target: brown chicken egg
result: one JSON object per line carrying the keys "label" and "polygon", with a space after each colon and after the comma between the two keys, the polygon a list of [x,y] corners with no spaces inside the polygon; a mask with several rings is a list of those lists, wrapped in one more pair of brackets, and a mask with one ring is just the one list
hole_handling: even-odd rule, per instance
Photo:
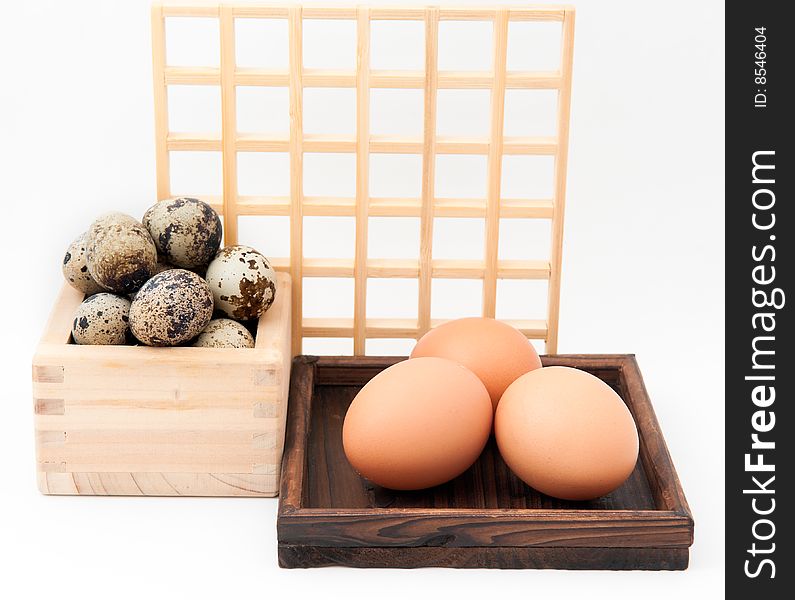
{"label": "brown chicken egg", "polygon": [[496,409],[504,390],[520,376],[528,372],[541,367],[540,359],[535,349],[523,334],[513,327],[495,319],[475,317],[449,321],[429,331],[418,341],[411,354],[411,358],[434,356],[450,359],[463,365],[476,374],[482,381],[489,393],[494,409]]}
{"label": "brown chicken egg", "polygon": [[525,374],[510,385],[503,395],[495,414],[495,436],[501,455],[513,472],[528,485],[550,496],[570,500],[587,500],[606,495],[621,485],[633,471],[638,457],[638,435],[632,415],[619,395],[603,381],[587,372],[567,367],[547,367]]}
{"label": "brown chicken egg", "polygon": [[399,490],[421,489],[441,484],[458,476],[473,464],[485,446],[491,430],[492,408],[488,393],[482,383],[471,371],[456,363],[442,358],[426,357],[400,362],[379,373],[360,390],[349,407],[343,426],[343,447],[349,462],[360,475],[381,486]]}

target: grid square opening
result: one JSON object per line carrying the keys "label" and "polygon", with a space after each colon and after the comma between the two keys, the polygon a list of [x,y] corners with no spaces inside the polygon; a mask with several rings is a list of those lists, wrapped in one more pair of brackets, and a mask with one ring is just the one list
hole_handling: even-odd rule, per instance
{"label": "grid square opening", "polygon": [[234,23],[235,31],[235,50],[237,66],[244,68],[284,69],[289,67],[289,47],[288,24],[286,19],[270,19],[236,18]]}
{"label": "grid square opening", "polygon": [[437,135],[444,136],[485,137],[489,135],[491,126],[490,101],[492,93],[487,89],[440,89],[437,93]]}
{"label": "grid square opening", "polygon": [[368,318],[399,318],[416,319],[418,312],[418,279],[387,278],[367,278],[367,291],[366,310]]}
{"label": "grid square opening", "polygon": [[169,153],[170,159],[170,180],[172,196],[191,195],[221,195],[223,187],[222,168],[222,156],[220,152],[206,151],[172,151]]}
{"label": "grid square opening", "polygon": [[303,95],[303,126],[305,134],[353,134],[356,130],[356,90],[352,88],[304,88]]}
{"label": "grid square opening", "polygon": [[353,258],[355,254],[355,219],[351,217],[304,216],[303,221],[303,253],[305,258]]}
{"label": "grid square opening", "polygon": [[562,32],[561,22],[547,21],[510,21],[508,27],[507,52],[507,70],[512,71],[557,71],[560,67]]}
{"label": "grid square opening", "polygon": [[515,319],[545,319],[547,314],[548,280],[532,280],[504,279],[497,281],[495,312],[495,318],[508,320]]}
{"label": "grid square opening", "polygon": [[310,69],[356,69],[356,51],[357,39],[356,22],[351,20],[338,20],[304,19],[302,35],[303,41],[303,67]]}
{"label": "grid square opening", "polygon": [[492,69],[493,59],[493,24],[489,21],[440,21],[438,32],[438,69],[442,71],[488,71]]}
{"label": "grid square opening", "polygon": [[420,219],[416,217],[368,217],[368,257],[376,259],[415,259],[419,258],[420,234]]}
{"label": "grid square opening", "polygon": [[352,153],[305,153],[303,160],[303,190],[305,196],[340,197],[353,198],[356,193],[356,155]]}
{"label": "grid square opening", "polygon": [[168,85],[168,114],[169,130],[173,132],[212,133],[221,133],[221,95],[219,86],[189,85]]}
{"label": "grid square opening", "polygon": [[288,196],[290,192],[290,157],[288,153],[278,152],[237,152],[238,191],[239,195],[268,196]]}
{"label": "grid square opening", "polygon": [[482,305],[483,283],[480,279],[433,279],[431,289],[431,318],[444,320],[475,316],[482,316]]}
{"label": "grid square opening", "polygon": [[220,32],[218,19],[207,17],[194,18],[182,17],[166,17],[165,21],[166,53],[166,64],[173,66],[194,66],[217,67],[220,63]]}
{"label": "grid square opening", "polygon": [[420,198],[422,191],[422,156],[410,154],[370,154],[369,191],[372,198],[389,198],[393,197],[408,198]]}
{"label": "grid square opening", "polygon": [[422,136],[424,129],[424,91],[420,89],[383,89],[375,88],[370,90],[370,133],[374,135],[385,135]]}
{"label": "grid square opening", "polygon": [[286,216],[262,216],[240,215],[238,219],[238,238],[240,243],[253,247],[266,256],[269,260],[280,259],[288,259],[290,255],[290,219]]}
{"label": "grid square opening", "polygon": [[436,158],[435,181],[435,196],[441,198],[466,198],[485,199],[487,187],[487,157],[482,155],[465,155],[437,154]]}
{"label": "grid square opening", "polygon": [[370,338],[365,341],[365,353],[369,356],[408,356],[411,352],[416,344],[416,340],[409,338]]}
{"label": "grid square opening", "polygon": [[548,260],[550,256],[551,242],[551,221],[547,219],[515,218],[517,219],[500,219],[498,249],[498,257],[502,260]]}
{"label": "grid square opening", "polygon": [[289,89],[284,87],[242,86],[236,86],[236,108],[237,130],[242,133],[260,133],[288,135],[290,130],[289,117]]}
{"label": "grid square opening", "polygon": [[549,199],[554,197],[554,157],[542,155],[503,155],[502,166],[501,197],[508,199]]}
{"label": "grid square opening", "polygon": [[329,278],[303,277],[302,310],[304,318],[337,318],[352,319],[354,302],[354,280],[350,278]]}
{"label": "grid square opening", "polygon": [[557,90],[539,89],[526,90],[510,89],[505,91],[504,120],[504,136],[555,136],[557,132],[557,114],[558,94]]}
{"label": "grid square opening", "polygon": [[424,21],[417,21],[371,20],[370,65],[372,70],[408,70],[423,71],[425,64],[425,42]]}
{"label": "grid square opening", "polygon": [[435,217],[433,225],[433,247],[432,251],[433,259],[483,260],[484,256],[485,232],[485,221],[481,218],[469,218]]}
{"label": "grid square opening", "polygon": [[302,353],[306,355],[335,356],[353,356],[353,338],[348,338],[326,337],[322,338],[318,337],[304,337],[302,340]]}

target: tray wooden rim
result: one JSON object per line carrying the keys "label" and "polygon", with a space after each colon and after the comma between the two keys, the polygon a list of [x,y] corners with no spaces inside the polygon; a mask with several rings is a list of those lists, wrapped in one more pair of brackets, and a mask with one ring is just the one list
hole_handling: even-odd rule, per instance
{"label": "tray wooden rim", "polygon": [[[659,510],[592,510],[379,508],[375,509],[317,508],[304,507],[301,502],[312,393],[315,385],[326,383],[349,384],[361,383],[361,371],[372,369],[374,373],[405,357],[328,357],[298,356],[293,360],[286,444],[283,459],[277,526],[279,544],[285,548],[301,546],[351,548],[361,547],[402,548],[441,545],[448,547],[581,548],[594,546],[616,548],[688,548],[693,542],[694,522],[644,384],[634,354],[604,354],[600,355],[559,355],[542,357],[546,366],[565,364],[585,368],[619,369],[627,387],[628,405],[636,420],[641,440],[640,454]],[[404,537],[391,542],[380,537],[377,541],[343,531],[345,523],[371,520],[383,523],[392,519],[403,521],[410,519],[419,524],[417,536],[409,541]],[[457,535],[451,540],[429,540],[424,524],[432,522],[444,522],[445,526],[464,527],[469,535]],[[497,534],[506,523],[523,526],[520,535],[507,535],[503,543]],[[592,534],[603,532],[606,527],[614,528],[614,533],[595,542]]]}

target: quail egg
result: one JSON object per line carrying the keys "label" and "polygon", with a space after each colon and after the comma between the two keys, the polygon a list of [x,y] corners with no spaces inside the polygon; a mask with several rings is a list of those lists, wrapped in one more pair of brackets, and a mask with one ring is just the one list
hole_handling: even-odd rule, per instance
{"label": "quail egg", "polygon": [[222,235],[222,226],[219,216],[209,204],[194,198],[181,197],[158,202],[147,211],[143,218],[143,224],[147,228],[159,251],[170,263],[178,267],[190,269],[207,265],[214,257],[220,246]]}
{"label": "quail egg", "polygon": [[125,298],[109,293],[98,293],[85,299],[76,311],[73,323],[72,334],[75,343],[83,345],[122,345],[126,343],[129,326],[130,301]]}
{"label": "quail egg", "polygon": [[95,294],[104,290],[92,277],[88,271],[86,260],[86,233],[83,233],[70,244],[64,256],[62,268],[64,277],[69,284],[76,289],[88,295]]}
{"label": "quail egg", "polygon": [[198,347],[231,348],[253,348],[255,345],[255,339],[245,326],[234,320],[220,318],[222,319],[213,319],[196,339],[192,345]]}
{"label": "quail egg", "polygon": [[154,346],[174,346],[190,340],[204,330],[211,319],[213,311],[213,296],[205,280],[194,273],[183,269],[171,269],[158,274],[147,281],[136,294],[130,309],[130,324],[133,335],[144,344]]}
{"label": "quail egg", "polygon": [[87,235],[86,258],[88,270],[94,280],[102,286],[113,292],[127,294],[135,291],[147,281],[155,271],[157,260],[156,247],[147,230],[135,219],[122,213],[109,213],[95,220],[89,229]]}
{"label": "quail egg", "polygon": [[224,248],[216,256],[207,269],[206,278],[214,297],[216,307],[227,316],[239,320],[256,319],[271,306],[275,297],[276,289],[276,275],[265,256],[248,246],[237,245]]}

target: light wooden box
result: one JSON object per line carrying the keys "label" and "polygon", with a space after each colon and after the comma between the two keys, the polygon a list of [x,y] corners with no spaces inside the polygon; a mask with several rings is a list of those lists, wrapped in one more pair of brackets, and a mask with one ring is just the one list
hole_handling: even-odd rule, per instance
{"label": "light wooden box", "polygon": [[195,496],[275,496],[278,491],[290,372],[290,276],[280,272],[275,302],[258,322],[255,349],[224,349],[187,347],[161,348],[138,346],[81,346],[70,343],[72,318],[84,295],[67,285],[63,287],[33,360],[33,378],[38,486],[44,494]]}

